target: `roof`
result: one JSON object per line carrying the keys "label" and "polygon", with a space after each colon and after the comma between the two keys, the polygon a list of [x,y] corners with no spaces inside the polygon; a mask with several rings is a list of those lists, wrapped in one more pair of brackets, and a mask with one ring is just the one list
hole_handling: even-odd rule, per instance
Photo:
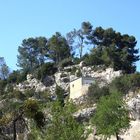
{"label": "roof", "polygon": [[81,80],[85,79],[92,80],[95,78],[88,76],[84,77],[77,77],[77,78],[72,80],[71,82],[70,80],[70,83],[75,81],[81,78],[83,79]]}

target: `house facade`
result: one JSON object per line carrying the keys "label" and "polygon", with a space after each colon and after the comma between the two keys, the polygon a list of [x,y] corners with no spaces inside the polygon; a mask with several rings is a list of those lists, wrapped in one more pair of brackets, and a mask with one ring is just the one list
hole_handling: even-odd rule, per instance
{"label": "house facade", "polygon": [[93,78],[91,77],[80,77],[82,78],[78,78],[70,82],[70,99],[75,99],[80,97],[86,94],[87,94],[88,90],[88,88],[91,84],[95,82]]}

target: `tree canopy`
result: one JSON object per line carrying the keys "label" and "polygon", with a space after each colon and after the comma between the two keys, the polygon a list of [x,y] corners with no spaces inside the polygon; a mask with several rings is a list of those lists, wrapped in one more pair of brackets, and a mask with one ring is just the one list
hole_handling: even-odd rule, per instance
{"label": "tree canopy", "polygon": [[63,59],[68,58],[71,56],[71,50],[69,45],[68,44],[67,40],[58,32],[56,32],[56,34],[51,37],[48,41],[49,57],[49,58],[55,62],[57,64],[63,60]]}
{"label": "tree canopy", "polygon": [[[101,27],[95,27],[94,29],[90,22],[83,22],[80,29],[75,29],[70,32],[67,33],[65,37],[60,34],[62,33],[57,32],[48,39],[44,37],[40,37],[24,39],[21,45],[18,49],[19,54],[17,58],[18,58],[18,66],[25,70],[31,71],[35,68],[45,63],[46,62],[51,61],[58,65],[62,60],[71,58],[74,60],[77,56],[81,59],[79,60],[84,60],[87,64],[88,65],[104,65],[107,67],[112,67],[116,70],[121,70],[126,73],[131,73],[135,72],[136,68],[135,64],[139,59],[138,50],[136,47],[137,42],[135,37],[131,35],[125,34],[120,34],[122,33],[116,31],[112,28],[104,29]],[[83,54],[87,53],[85,56]]]}
{"label": "tree canopy", "polygon": [[[104,65],[113,67],[116,70],[122,70],[127,73],[131,73],[135,72],[136,69],[135,62],[139,60],[138,49],[135,48],[137,43],[135,37],[127,34],[121,34],[120,32],[116,32],[113,28],[104,29],[101,27],[95,27],[97,28],[93,29],[86,33],[86,36],[89,41],[88,43],[91,44],[93,44],[94,47],[89,55],[87,59],[87,63],[88,63],[91,65]],[[92,28],[87,26],[87,28],[91,29]]]}
{"label": "tree canopy", "polygon": [[44,37],[38,37],[36,38],[31,38],[25,39],[22,41],[22,45],[21,46],[20,45],[18,49],[19,55],[17,56],[18,62],[18,66],[25,70],[30,71],[31,71],[35,68],[36,68],[45,62],[47,55],[47,39]]}
{"label": "tree canopy", "polygon": [[127,129],[129,126],[129,118],[128,109],[127,111],[126,106],[121,97],[119,94],[119,93],[114,92],[109,96],[105,96],[101,97],[100,101],[97,104],[97,108],[96,113],[92,120],[93,124],[96,126],[97,133],[100,134],[104,135],[106,137],[110,137],[112,135],[116,135],[117,139],[118,140],[118,136],[119,132],[123,129]]}

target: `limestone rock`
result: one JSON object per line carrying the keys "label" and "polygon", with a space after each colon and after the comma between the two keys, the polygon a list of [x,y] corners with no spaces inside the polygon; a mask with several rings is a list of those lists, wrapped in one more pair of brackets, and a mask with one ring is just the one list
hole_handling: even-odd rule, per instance
{"label": "limestone rock", "polygon": [[25,92],[26,90],[30,90],[33,89],[37,92],[41,92],[46,90],[46,86],[41,82],[35,78],[30,74],[27,75],[27,80],[22,83],[20,83],[13,88],[16,90],[20,90],[18,91]]}
{"label": "limestone rock", "polygon": [[130,116],[134,119],[140,119],[140,95],[135,96],[137,97],[132,98],[127,102],[129,110],[130,110],[132,116]]}
{"label": "limestone rock", "polygon": [[79,64],[79,66],[81,69],[84,65],[85,67],[85,62],[83,61],[82,60]]}
{"label": "limestone rock", "polygon": [[76,119],[80,121],[87,120],[94,114],[95,114],[96,109],[95,105],[94,107],[86,108],[80,110],[74,113],[73,115]]}
{"label": "limestone rock", "polygon": [[83,76],[87,76],[92,77],[96,79],[100,79],[106,81],[106,83],[110,83],[113,79],[122,75],[122,72],[120,71],[114,71],[113,68],[108,68],[105,70],[101,70],[95,71],[91,69],[93,68],[89,67],[83,67],[82,70],[82,74]]}
{"label": "limestone rock", "polygon": [[70,77],[69,78],[69,73],[65,72],[59,72],[55,74],[55,83],[59,86],[66,91],[68,91],[69,87]]}

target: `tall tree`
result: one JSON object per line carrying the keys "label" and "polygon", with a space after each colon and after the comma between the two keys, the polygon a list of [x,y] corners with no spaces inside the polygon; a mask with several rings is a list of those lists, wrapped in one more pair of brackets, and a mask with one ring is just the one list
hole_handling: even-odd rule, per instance
{"label": "tall tree", "polygon": [[61,140],[86,140],[87,137],[85,133],[84,132],[84,125],[76,121],[72,114],[73,114],[75,110],[75,106],[73,104],[69,103],[68,103],[63,107],[62,107],[60,102],[56,101],[52,104],[51,111],[51,113],[52,117],[48,126],[47,131],[46,129],[46,134],[44,139],[51,140],[56,140],[54,139]]}
{"label": "tall tree", "polygon": [[104,135],[106,138],[112,136],[110,135],[115,135],[117,139],[118,140],[119,140],[119,135],[118,137],[119,132],[123,129],[127,129],[129,126],[129,114],[125,104],[123,101],[121,96],[119,96],[119,93],[113,93],[109,96],[104,96],[102,97],[97,105],[97,108],[95,116],[94,116],[92,121],[93,123],[96,127],[97,133],[100,134]]}
{"label": "tall tree", "polygon": [[6,63],[3,57],[0,57],[0,78],[2,79],[6,79],[8,76],[10,72],[9,68]]}
{"label": "tall tree", "polygon": [[80,29],[77,30],[75,29],[72,31],[68,33],[67,34],[66,36],[67,40],[70,45],[71,46],[72,46],[74,52],[77,53],[77,51],[79,51],[78,54],[80,58],[83,56],[84,50],[83,50],[86,45],[87,47],[87,42],[86,38],[88,34],[89,35],[91,33],[92,29],[92,24],[91,26],[90,22],[83,22]]}
{"label": "tall tree", "polygon": [[20,45],[18,49],[19,55],[17,56],[18,62],[18,66],[25,70],[30,71],[36,67],[37,67],[42,64],[43,64],[47,56],[46,57],[47,51],[47,39],[44,37],[39,37],[37,38],[32,38],[24,39],[21,46]]}
{"label": "tall tree", "polygon": [[[96,61],[92,61],[90,62],[94,64],[97,63],[97,65],[100,65],[101,63],[98,64],[97,62],[100,62],[102,61],[104,65],[110,66],[108,65],[112,66],[115,70],[122,70],[127,73],[131,73],[135,72],[136,69],[135,62],[139,60],[138,51],[138,50],[136,47],[137,42],[134,36],[130,36],[126,34],[122,34],[112,29],[113,28],[104,29],[101,27],[96,27],[96,28],[89,32],[87,32],[87,36],[86,36],[90,43],[94,45],[93,52],[92,50],[91,56],[92,58],[96,58],[97,55],[98,57],[101,61],[94,62]],[[98,51],[98,54],[94,52],[95,49],[97,53]]]}
{"label": "tall tree", "polygon": [[68,58],[71,56],[70,51],[70,46],[68,44],[66,39],[58,32],[56,32],[56,34],[51,37],[48,41],[49,57],[49,58],[55,62],[57,64],[63,60],[63,59]]}

